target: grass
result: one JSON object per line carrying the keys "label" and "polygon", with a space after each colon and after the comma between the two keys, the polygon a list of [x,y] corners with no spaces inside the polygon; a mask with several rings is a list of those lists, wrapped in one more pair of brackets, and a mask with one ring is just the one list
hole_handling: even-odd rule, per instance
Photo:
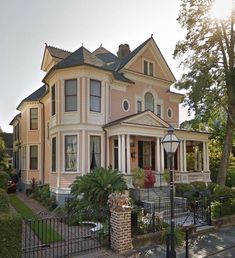
{"label": "grass", "polygon": [[33,231],[37,236],[42,243],[44,244],[48,244],[63,240],[62,236],[55,231],[50,225],[41,219],[35,214],[33,210],[31,210],[28,206],[24,204],[24,202],[19,199],[16,195],[10,195],[9,197],[11,205],[12,205],[19,214],[23,217],[27,219],[31,219],[32,220],[29,225]]}

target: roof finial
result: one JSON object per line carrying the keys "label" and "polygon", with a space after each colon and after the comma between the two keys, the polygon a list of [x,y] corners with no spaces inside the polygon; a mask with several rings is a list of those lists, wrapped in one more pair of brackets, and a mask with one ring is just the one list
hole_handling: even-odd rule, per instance
{"label": "roof finial", "polygon": [[100,47],[102,47],[102,43],[101,42]]}
{"label": "roof finial", "polygon": [[82,42],[82,46],[83,48],[83,44]]}
{"label": "roof finial", "polygon": [[45,45],[47,48],[47,43],[45,41]]}
{"label": "roof finial", "polygon": [[153,32],[151,35],[151,38],[153,38]]}

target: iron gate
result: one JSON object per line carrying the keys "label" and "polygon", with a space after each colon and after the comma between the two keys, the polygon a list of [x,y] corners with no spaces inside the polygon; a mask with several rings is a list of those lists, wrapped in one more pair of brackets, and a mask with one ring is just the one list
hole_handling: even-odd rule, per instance
{"label": "iron gate", "polygon": [[86,218],[91,218],[91,216],[87,216],[87,211],[82,212],[80,211],[76,219],[69,216],[40,219],[28,219],[23,221],[23,235],[22,240],[23,258],[50,258],[69,257],[87,252],[103,247],[109,247],[110,238],[109,229],[109,211],[104,210],[99,212],[102,219],[100,222],[94,222],[92,219],[86,220]]}

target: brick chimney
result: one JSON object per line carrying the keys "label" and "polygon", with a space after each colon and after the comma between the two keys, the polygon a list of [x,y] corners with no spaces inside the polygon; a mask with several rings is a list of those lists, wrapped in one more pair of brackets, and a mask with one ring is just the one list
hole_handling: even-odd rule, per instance
{"label": "brick chimney", "polygon": [[117,54],[119,58],[123,58],[127,56],[131,51],[130,52],[130,48],[128,44],[121,44],[120,46],[119,44],[119,49],[117,53]]}

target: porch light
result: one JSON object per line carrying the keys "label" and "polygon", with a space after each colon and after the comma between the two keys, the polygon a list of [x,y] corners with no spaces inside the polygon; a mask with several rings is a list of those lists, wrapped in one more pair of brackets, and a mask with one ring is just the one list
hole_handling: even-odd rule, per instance
{"label": "porch light", "polygon": [[169,155],[173,155],[176,151],[179,144],[179,140],[178,139],[174,133],[174,129],[171,127],[169,127],[167,135],[163,138],[162,143],[165,150],[168,156]]}

